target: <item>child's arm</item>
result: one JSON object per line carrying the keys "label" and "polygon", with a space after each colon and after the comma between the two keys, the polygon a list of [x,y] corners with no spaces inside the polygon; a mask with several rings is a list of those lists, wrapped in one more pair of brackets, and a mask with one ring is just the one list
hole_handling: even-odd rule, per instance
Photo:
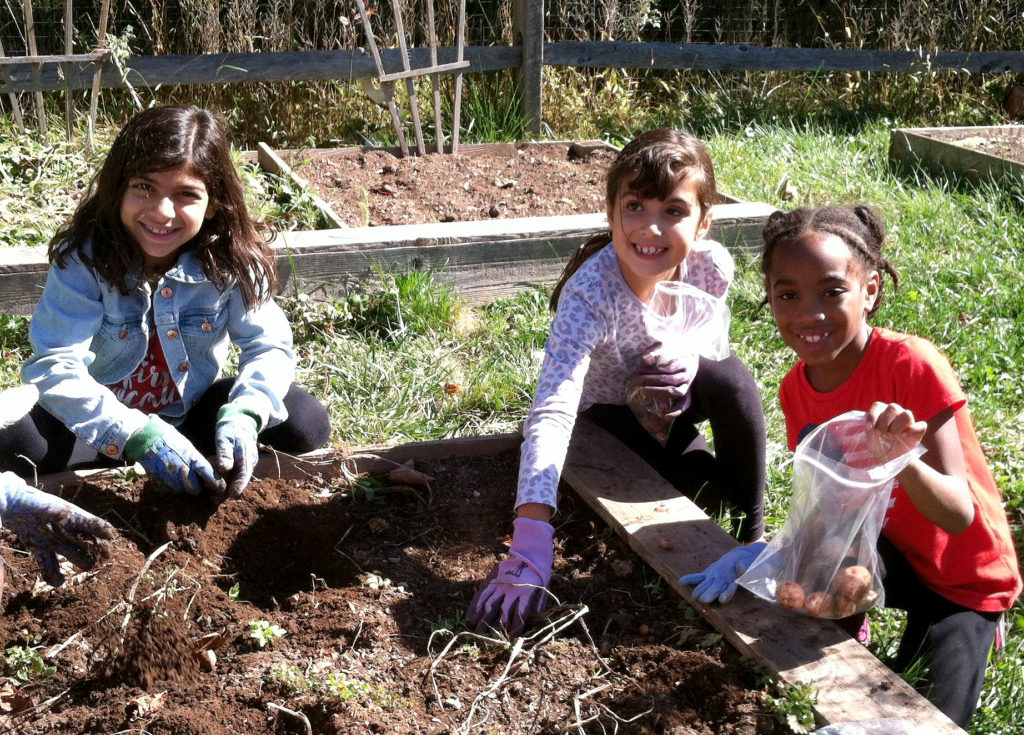
{"label": "child's arm", "polygon": [[973,523],[974,507],[967,480],[966,465],[952,408],[945,409],[926,422],[916,420],[912,412],[895,403],[874,402],[868,412],[869,420],[875,429],[886,435],[897,437],[909,447],[924,446],[927,451],[921,458],[915,459],[897,476],[897,480],[917,509],[930,521],[948,533],[956,534],[964,531]]}

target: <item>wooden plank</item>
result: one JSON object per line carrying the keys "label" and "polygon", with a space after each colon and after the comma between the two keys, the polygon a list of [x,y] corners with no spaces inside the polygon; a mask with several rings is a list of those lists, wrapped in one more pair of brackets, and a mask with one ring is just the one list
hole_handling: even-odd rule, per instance
{"label": "wooden plank", "polygon": [[[764,47],[742,45],[611,42],[557,42],[544,45],[544,65],[610,68],[638,68],[732,70],[916,72],[941,69],[972,73],[1024,73],[1024,51],[933,52]],[[128,58],[124,80],[110,59],[104,67],[103,86],[110,88],[192,84],[311,80],[353,80],[377,75],[373,60],[357,49],[184,55],[139,56]],[[65,83],[73,89],[91,88],[91,66],[71,64],[65,81],[54,66],[43,67],[37,87],[33,82],[29,64],[11,64],[9,81],[0,80],[0,93],[64,89]],[[459,48],[440,47],[436,50],[441,65],[468,59],[474,71],[493,71],[520,67],[523,51],[520,47],[474,46],[464,49],[464,59],[456,58]],[[394,48],[381,51],[382,63],[389,72],[401,71],[400,51]],[[409,49],[412,67],[426,67],[430,64],[428,48]]]}
{"label": "wooden plank", "polygon": [[442,73],[451,73],[456,71],[469,69],[471,65],[469,61],[454,62],[446,64],[437,64],[435,60],[431,60],[431,64],[426,67],[420,67],[393,73],[386,74],[379,77],[379,82],[391,82],[416,78],[431,75],[436,75]]}
{"label": "wooden plank", "polygon": [[762,71],[832,71],[917,72],[939,70],[975,73],[1019,73],[1024,71],[1024,51],[935,51],[931,52],[782,47],[764,47],[748,45],[647,43],[631,42],[567,42],[545,43],[544,60],[545,65],[562,66],[612,68],[667,69],[689,68],[709,70]]}
{"label": "wooden plank", "polygon": [[1019,125],[895,129],[890,132],[889,160],[911,166],[919,166],[935,174],[960,174],[974,181],[997,180],[1007,177],[1024,178],[1024,164],[979,150],[971,149],[947,139],[937,139],[931,135],[941,132],[944,136],[961,135],[966,138],[981,131],[994,131],[1004,137],[1024,138],[1024,126]]}
{"label": "wooden plank", "polygon": [[[33,85],[35,89],[34,94],[39,131],[45,140],[47,133],[47,125],[44,99],[39,86],[42,66],[38,63],[30,64]],[[33,13],[32,0],[23,0],[23,12],[25,24],[25,32],[27,47],[30,56],[36,56],[37,52]]]}
{"label": "wooden plank", "polygon": [[546,62],[545,56],[547,46],[544,41],[544,0],[513,0],[513,26],[514,42],[521,50],[521,59],[516,75],[526,130],[536,135],[541,132],[543,120],[542,107],[543,67]]}
{"label": "wooden plank", "polygon": [[[497,434],[398,444],[379,444],[344,447],[340,450],[324,449],[300,455],[293,455],[263,450],[254,469],[254,476],[263,479],[301,479],[316,476],[328,479],[340,477],[343,469],[354,474],[366,473],[370,474],[386,472],[409,461],[441,461],[463,457],[489,456],[514,449],[522,443],[522,436],[518,433]],[[143,472],[140,466],[76,470],[40,475],[34,485],[59,495],[65,490],[71,490],[90,480],[98,481],[121,476],[129,470]]]}
{"label": "wooden plank", "polygon": [[[562,478],[653,568],[743,654],[752,657],[785,683],[809,682],[819,692],[815,710],[821,724],[892,717],[908,720],[923,733],[963,733],[956,725],[831,621],[815,619],[786,611],[741,589],[728,605],[705,605],[691,597],[692,587],[678,585],[680,575],[702,570],[737,542],[623,444],[585,419],[577,422]],[[671,541],[672,549],[663,548],[662,539]]]}
{"label": "wooden plank", "polygon": [[301,190],[306,190],[314,205],[320,213],[324,223],[333,228],[348,228],[347,223],[333,211],[329,203],[322,199],[308,182],[293,171],[291,167],[274,152],[266,143],[260,142],[257,147],[257,159],[260,166],[266,171],[289,179]]}
{"label": "wooden plank", "polygon": [[[102,83],[105,88],[122,88],[129,84],[138,87],[186,84],[219,84],[264,81],[349,80],[378,76],[374,60],[360,49],[325,50],[182,55],[136,56],[127,58],[125,80],[121,78],[112,60],[105,61]],[[440,64],[453,64],[463,61],[469,62],[473,71],[496,71],[515,67],[519,64],[520,50],[513,47],[472,46],[464,48],[464,58],[457,59],[458,48],[438,47],[437,53]],[[34,91],[28,63],[9,65],[10,81],[0,83],[0,93]],[[92,84],[92,65],[71,63],[66,82],[73,89],[89,89]],[[42,90],[60,90],[65,88],[65,80],[60,78],[56,67],[45,66],[39,83]],[[383,68],[389,73],[402,71],[399,49],[384,49],[380,51]],[[415,67],[426,67],[430,64],[429,48],[409,49],[410,62]]]}

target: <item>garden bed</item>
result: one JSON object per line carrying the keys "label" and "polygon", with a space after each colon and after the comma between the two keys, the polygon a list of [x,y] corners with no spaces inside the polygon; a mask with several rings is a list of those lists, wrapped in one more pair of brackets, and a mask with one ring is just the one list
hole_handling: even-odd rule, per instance
{"label": "garden bed", "polygon": [[[1,627],[5,646],[38,646],[56,670],[49,682],[21,687],[18,701],[8,689],[0,721],[21,733],[263,734],[280,733],[464,732],[559,733],[580,727],[626,733],[789,733],[764,709],[756,671],[694,614],[688,615],[671,589],[573,493],[565,496],[558,521],[554,592],[564,601],[513,648],[464,631],[460,617],[481,578],[506,551],[518,458],[516,437],[485,438],[486,454],[475,456],[420,455],[416,468],[430,475],[429,487],[389,479],[387,460],[357,485],[316,472],[304,479],[260,480],[239,499],[219,506],[193,498],[153,495],[141,481],[96,474],[66,490],[81,505],[112,520],[121,531],[108,559],[90,575],[78,575],[57,592],[37,583],[34,566],[23,553],[4,551],[9,567]],[[17,546],[5,532],[5,546]]]}
{"label": "garden bed", "polygon": [[[503,435],[355,450],[342,457],[324,453],[297,461],[265,457],[254,482],[241,499],[218,505],[196,498],[154,495],[140,479],[106,473],[45,478],[47,486],[115,523],[121,533],[107,558],[93,573],[75,576],[59,591],[39,584],[33,564],[3,531],[9,572],[0,627],[6,646],[35,650],[54,670],[47,681],[0,691],[0,723],[24,734],[141,731],[156,735],[263,733],[471,732],[788,733],[763,704],[759,671],[815,687],[818,724],[899,716],[932,734],[960,731],[831,622],[799,617],[743,592],[728,606],[697,606],[714,630],[680,600],[679,573],[704,566],[736,542],[616,440],[581,421],[564,470],[568,486],[559,503],[552,591],[561,602],[511,645],[465,631],[461,615],[480,579],[506,553],[518,458],[518,435]],[[410,460],[431,479],[395,476],[392,471]]]}
{"label": "garden bed", "polygon": [[1024,178],[1024,126],[1018,125],[895,129],[890,134],[890,159],[905,165],[919,166],[935,174],[953,174],[963,176],[973,181],[997,181],[1007,177]]}

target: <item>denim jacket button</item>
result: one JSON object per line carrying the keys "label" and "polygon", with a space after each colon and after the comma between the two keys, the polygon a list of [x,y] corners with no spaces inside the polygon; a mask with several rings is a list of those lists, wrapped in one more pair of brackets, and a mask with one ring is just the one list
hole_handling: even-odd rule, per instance
{"label": "denim jacket button", "polygon": [[125,329],[121,329],[118,334],[118,339],[122,340],[126,339],[128,335],[128,331]]}
{"label": "denim jacket button", "polygon": [[105,448],[105,452],[110,456],[115,457],[118,453],[118,447],[112,443]]}
{"label": "denim jacket button", "polygon": [[168,287],[163,287],[160,292],[161,296],[164,298],[171,298],[174,292],[172,288]]}
{"label": "denim jacket button", "polygon": [[188,362],[184,362],[179,365],[179,371],[182,372],[186,372],[189,370],[190,366]]}
{"label": "denim jacket button", "polygon": [[208,321],[204,321],[202,325],[201,326],[201,330],[208,333],[208,332],[212,331],[212,326]]}
{"label": "denim jacket button", "polygon": [[177,339],[179,336],[179,332],[174,329],[169,329],[166,333],[167,337],[171,339]]}

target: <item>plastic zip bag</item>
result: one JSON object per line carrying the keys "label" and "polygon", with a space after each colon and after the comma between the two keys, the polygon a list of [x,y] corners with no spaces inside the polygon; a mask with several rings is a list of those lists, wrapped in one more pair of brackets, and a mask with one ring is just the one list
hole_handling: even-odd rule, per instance
{"label": "plastic zip bag", "polygon": [[896,475],[924,451],[923,447],[912,448],[869,427],[866,412],[852,410],[816,427],[797,447],[793,461],[793,490],[789,514],[781,530],[737,581],[753,593],[795,611],[816,617],[838,619],[884,604],[883,570],[876,546]]}
{"label": "plastic zip bag", "polygon": [[[647,352],[686,365],[691,377],[696,373],[699,356],[720,361],[730,354],[728,338],[729,333],[730,313],[726,301],[683,281],[671,280],[657,282],[646,312],[647,330],[656,340]],[[688,391],[682,404],[673,407],[672,402],[642,386],[630,386],[626,392],[626,401],[643,427],[662,444],[666,443],[674,418],[665,414],[671,413],[677,415],[688,408],[689,396]]]}

